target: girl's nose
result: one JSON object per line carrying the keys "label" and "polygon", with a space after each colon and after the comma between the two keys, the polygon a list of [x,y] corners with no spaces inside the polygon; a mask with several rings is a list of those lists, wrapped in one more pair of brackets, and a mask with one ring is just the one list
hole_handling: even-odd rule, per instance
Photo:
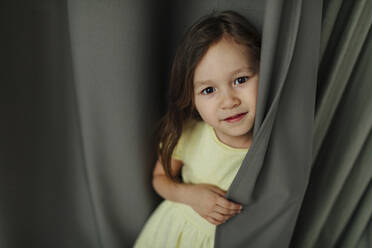
{"label": "girl's nose", "polygon": [[223,98],[221,104],[221,108],[224,109],[231,109],[235,107],[240,105],[241,101],[240,100],[233,92],[229,91],[230,92],[225,92],[225,95],[224,93]]}

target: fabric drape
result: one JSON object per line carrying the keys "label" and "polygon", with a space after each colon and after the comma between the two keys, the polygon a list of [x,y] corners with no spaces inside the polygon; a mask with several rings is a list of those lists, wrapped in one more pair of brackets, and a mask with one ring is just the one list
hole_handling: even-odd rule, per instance
{"label": "fabric drape", "polygon": [[324,2],[321,42],[321,55],[315,120],[313,152],[313,169],[308,190],[306,194],[293,237],[293,247],[372,247],[372,202],[371,198],[372,160],[371,134],[372,120],[372,92],[371,74],[372,70],[372,35],[371,31],[372,15],[372,1],[347,1],[332,0]]}

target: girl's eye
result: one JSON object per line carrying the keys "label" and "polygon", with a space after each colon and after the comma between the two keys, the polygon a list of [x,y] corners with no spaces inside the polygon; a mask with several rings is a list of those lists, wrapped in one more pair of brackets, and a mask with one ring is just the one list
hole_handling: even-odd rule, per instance
{"label": "girl's eye", "polygon": [[203,89],[201,93],[204,95],[207,95],[214,92],[214,88],[212,87],[208,87],[204,89]]}
{"label": "girl's eye", "polygon": [[248,76],[243,76],[245,77],[240,77],[235,79],[234,82],[234,84],[241,84],[247,81],[249,78]]}

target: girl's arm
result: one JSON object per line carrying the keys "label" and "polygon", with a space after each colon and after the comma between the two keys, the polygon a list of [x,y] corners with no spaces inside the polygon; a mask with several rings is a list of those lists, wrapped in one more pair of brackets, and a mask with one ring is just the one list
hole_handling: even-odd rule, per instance
{"label": "girl's arm", "polygon": [[[152,183],[153,187],[158,194],[164,198],[174,202],[178,202],[186,204],[189,204],[190,200],[188,196],[189,194],[188,192],[191,184],[179,183],[173,181],[169,178],[166,175],[162,165],[159,159],[157,160],[153,173],[153,178]],[[173,176],[179,176],[181,169],[183,165],[182,161],[171,158],[171,171]]]}

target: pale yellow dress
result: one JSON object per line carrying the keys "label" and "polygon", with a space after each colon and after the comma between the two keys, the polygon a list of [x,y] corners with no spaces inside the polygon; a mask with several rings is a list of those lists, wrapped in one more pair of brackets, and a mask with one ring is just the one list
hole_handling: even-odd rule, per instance
{"label": "pale yellow dress", "polygon": [[[194,121],[187,124],[173,153],[172,157],[183,161],[183,166],[181,170],[183,182],[196,184],[201,183],[207,183],[216,185],[222,189],[227,191],[233,180],[248,150],[248,149],[233,148],[219,141],[213,128],[203,121]],[[189,206],[181,203],[164,200],[155,210],[145,224],[134,245],[134,248],[214,248],[215,229],[217,227],[203,218]]]}

